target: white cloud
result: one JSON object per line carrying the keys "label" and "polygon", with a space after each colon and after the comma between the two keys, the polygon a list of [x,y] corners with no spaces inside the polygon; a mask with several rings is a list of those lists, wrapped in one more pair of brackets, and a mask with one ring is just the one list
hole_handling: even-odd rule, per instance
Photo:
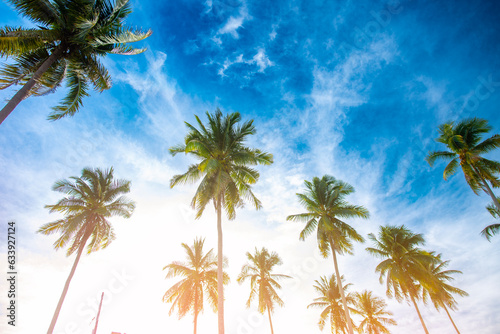
{"label": "white cloud", "polygon": [[246,3],[243,2],[239,7],[238,11],[238,15],[234,16],[230,16],[224,24],[220,27],[212,38],[213,41],[220,46],[222,44],[221,35],[229,35],[235,39],[239,39],[238,30],[243,27],[244,22],[252,19],[248,12],[247,8]]}
{"label": "white cloud", "polygon": [[242,26],[245,19],[245,17],[244,16],[240,16],[238,17],[230,17],[224,26],[219,29],[218,33],[221,34],[230,34],[233,38],[238,39],[239,37],[237,30]]}
{"label": "white cloud", "polygon": [[259,72],[264,72],[264,70],[268,67],[272,66],[275,64],[273,62],[269,60],[268,56],[265,54],[265,50],[261,48],[260,48],[257,53],[252,59],[251,64],[255,63],[256,64],[257,64],[259,68]]}
{"label": "white cloud", "polygon": [[254,65],[258,67],[257,72],[264,73],[265,69],[271,66],[274,66],[274,63],[270,60],[266,54],[265,49],[259,48],[256,54],[250,59],[245,60],[243,54],[239,54],[234,60],[230,60],[227,58],[219,69],[218,74],[222,77],[228,76],[224,73],[233,65],[238,64],[243,64]]}
{"label": "white cloud", "polygon": [[269,37],[270,41],[272,41],[276,39],[277,35],[277,29],[279,26],[279,24],[273,24],[272,26],[272,30],[270,34],[269,33]]}

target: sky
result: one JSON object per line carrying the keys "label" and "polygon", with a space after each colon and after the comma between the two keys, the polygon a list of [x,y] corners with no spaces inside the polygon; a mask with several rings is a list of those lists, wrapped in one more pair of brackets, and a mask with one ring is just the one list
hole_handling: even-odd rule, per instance
{"label": "sky", "polygon": [[[444,162],[430,167],[424,159],[428,152],[444,148],[434,141],[440,124],[472,117],[487,118],[495,133],[499,133],[498,106],[500,102],[500,3],[493,1],[255,1],[245,0],[131,1],[133,11],[126,24],[154,31],[151,37],[136,44],[149,50],[138,56],[109,56],[103,60],[113,79],[113,88],[102,93],[92,92],[77,115],[54,122],[45,119],[66,92],[64,88],[49,96],[26,98],[0,126],[0,194],[1,268],[7,267],[6,231],[9,220],[16,223],[18,280],[17,327],[6,325],[7,281],[0,278],[0,333],[45,333],[75,257],[53,249],[56,237],[35,233],[41,225],[62,218],[43,207],[57,202],[63,195],[50,190],[55,181],[81,175],[83,167],[115,168],[115,177],[132,181],[129,197],[137,203],[131,219],[111,218],[117,237],[109,247],[81,258],[56,326],[56,334],[90,333],[101,294],[105,292],[98,333],[189,333],[193,328],[191,315],[179,319],[162,300],[163,293],[178,280],[165,278],[164,265],[186,259],[181,243],[191,245],[196,237],[205,238],[205,249],[217,248],[216,215],[210,208],[198,220],[189,205],[197,185],[169,187],[171,176],[182,173],[193,160],[184,155],[170,156],[168,148],[182,142],[187,131],[184,124],[219,108],[225,113],[240,111],[243,120],[253,119],[258,133],[246,143],[274,155],[274,165],[259,167],[260,178],[253,190],[264,206],[259,212],[248,206],[238,210],[235,221],[223,221],[224,247],[231,282],[225,291],[225,325],[227,334],[256,334],[269,332],[267,317],[259,314],[255,304],[247,310],[248,284],[238,285],[235,279],[246,261],[245,254],[263,246],[278,253],[284,262],[275,271],[294,278],[283,282],[279,293],[286,305],[273,313],[274,330],[287,333],[318,333],[319,310],[306,308],[315,299],[314,280],[334,272],[332,258],[321,259],[314,236],[300,242],[299,234],[304,225],[285,221],[287,215],[303,212],[295,194],[304,190],[304,181],[327,174],[350,183],[357,191],[348,197],[349,202],[367,207],[371,219],[347,221],[363,236],[377,232],[381,225],[404,225],[426,238],[425,250],[441,253],[452,269],[463,271],[452,283],[470,294],[457,299],[459,309],[451,314],[462,333],[497,334],[500,321],[500,236],[488,242],[478,233],[494,220],[484,208],[491,201],[486,194],[474,195],[460,172],[445,182],[442,177]],[[372,243],[355,244],[354,255],[339,256],[339,268],[353,291],[371,290],[377,296],[384,298],[399,325],[389,327],[393,334],[424,333],[413,306],[387,298],[375,268],[380,261],[364,251]],[[430,333],[455,333],[445,313],[419,303],[419,307]],[[0,25],[29,27],[31,23],[2,1],[0,8]],[[200,334],[217,333],[217,317],[207,305],[197,327]],[[17,88],[0,91],[0,99],[6,102]],[[500,152],[492,152],[487,157],[499,160]]]}

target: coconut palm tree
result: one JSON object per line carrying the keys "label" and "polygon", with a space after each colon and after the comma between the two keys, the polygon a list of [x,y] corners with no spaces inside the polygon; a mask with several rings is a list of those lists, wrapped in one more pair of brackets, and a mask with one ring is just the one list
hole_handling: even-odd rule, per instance
{"label": "coconut palm tree", "polygon": [[[489,225],[482,230],[481,233],[488,241],[490,241],[491,237],[496,234],[500,232],[500,223],[495,223]],[[489,204],[486,208],[492,216],[496,219],[500,219],[500,212],[494,204]],[[498,202],[498,198],[497,196],[497,200]]]}
{"label": "coconut palm tree", "polygon": [[[344,303],[342,299],[345,299],[347,303],[351,304],[354,302],[353,295],[349,293],[343,297],[339,291],[347,291],[351,284],[346,284],[342,287],[337,281],[335,275],[331,275],[330,277],[322,276],[319,281],[315,279],[316,285],[314,285],[315,290],[320,294],[320,297],[315,298],[313,303],[309,304],[307,308],[319,308],[323,309],[318,323],[320,330],[323,330],[328,320],[329,321],[332,334],[343,334],[347,333],[348,329],[346,318],[346,314],[343,308]],[[340,282],[344,282],[344,278],[342,275]]]}
{"label": "coconut palm tree", "polygon": [[151,31],[144,32],[134,31],[123,25],[124,18],[132,12],[128,0],[115,0],[114,5],[108,0],[7,0],[19,13],[35,23],[38,28],[4,27],[0,29],[0,56],[12,57],[13,62],[4,64],[0,70],[0,90],[18,84],[23,86],[0,112],[0,125],[24,98],[32,95],[43,95],[55,91],[66,78],[69,92],[48,118],[54,120],[71,115],[78,111],[82,104],[82,98],[88,95],[88,88],[91,84],[98,92],[111,88],[111,80],[108,72],[99,59],[109,54],[135,55],[146,49],[134,49],[126,43],[140,41],[151,35]]}
{"label": "coconut palm tree", "polygon": [[376,272],[380,273],[380,283],[386,282],[386,293],[389,298],[395,297],[398,302],[402,302],[403,299],[407,299],[413,303],[425,332],[427,334],[428,331],[418,308],[416,301],[420,298],[419,287],[418,283],[426,284],[428,281],[428,275],[427,266],[437,260],[433,255],[417,247],[425,243],[423,236],[412,232],[404,226],[381,226],[379,231],[378,238],[373,234],[369,234],[369,238],[374,242],[374,247],[365,248],[369,253],[377,257],[384,259],[376,268]]}
{"label": "coconut palm tree", "polygon": [[[337,253],[341,255],[345,253],[352,254],[353,245],[352,241],[363,242],[364,240],[361,235],[357,233],[355,229],[348,224],[338,218],[368,218],[369,214],[368,210],[362,206],[353,205],[348,203],[345,199],[346,196],[354,192],[354,188],[349,184],[330,176],[326,175],[321,178],[316,177],[310,182],[305,180],[306,192],[297,194],[300,204],[306,208],[307,212],[288,216],[287,221],[293,221],[306,222],[306,225],[300,234],[300,239],[303,240],[317,229],[318,246],[323,256],[327,257],[331,251],[333,259],[337,281],[341,281],[336,255]],[[344,307],[349,333],[353,334],[352,322],[350,317],[346,299],[344,295],[344,291],[339,287]]]}
{"label": "coconut palm tree", "polygon": [[468,293],[447,283],[454,278],[450,275],[463,273],[457,270],[444,270],[449,265],[449,261],[441,261],[441,254],[436,255],[437,262],[428,262],[429,283],[427,287],[422,289],[424,298],[429,297],[437,310],[444,309],[457,333],[460,334],[458,329],[450,314],[448,309],[457,310],[456,302],[452,295],[452,294],[456,294],[460,296],[468,296]]}
{"label": "coconut palm tree", "polygon": [[386,302],[382,299],[373,295],[372,291],[365,290],[361,293],[356,292],[353,296],[354,302],[354,306],[353,313],[361,315],[363,319],[357,328],[357,330],[360,334],[364,333],[369,334],[390,334],[390,332],[385,325],[397,325],[396,321],[390,317],[393,313],[385,310],[387,306]]}
{"label": "coconut palm tree", "polygon": [[258,301],[258,311],[263,314],[267,310],[271,331],[274,334],[272,322],[271,318],[271,314],[274,310],[274,303],[281,307],[285,304],[278,295],[275,289],[281,289],[281,285],[277,282],[281,279],[292,277],[281,274],[275,274],[271,273],[274,266],[281,265],[282,261],[276,252],[270,253],[265,247],[260,250],[255,249],[254,255],[248,252],[246,254],[250,264],[245,264],[242,269],[237,279],[238,283],[242,284],[246,279],[250,279],[250,286],[251,290],[249,298],[247,302],[247,307],[250,307],[251,302],[257,295]]}
{"label": "coconut palm tree", "polygon": [[493,187],[500,187],[500,181],[497,176],[500,171],[500,163],[495,161],[484,158],[482,155],[500,147],[500,135],[496,134],[482,141],[482,136],[492,130],[487,120],[476,118],[464,120],[458,123],[450,122],[440,125],[439,130],[440,135],[435,141],[445,144],[449,150],[443,151],[430,152],[426,158],[427,162],[432,166],[437,159],[450,160],[444,171],[443,178],[446,180],[455,173],[460,166],[467,182],[476,195],[481,189],[488,194],[489,194],[498,210],[500,210],[500,204],[493,193],[489,184]]}
{"label": "coconut palm tree", "polygon": [[251,185],[256,183],[259,178],[259,173],[251,167],[259,164],[268,165],[273,162],[272,155],[259,150],[249,148],[244,145],[247,138],[256,133],[252,119],[238,126],[242,116],[237,112],[224,116],[218,108],[213,115],[207,112],[208,124],[206,125],[195,115],[199,129],[186,122],[189,131],[183,144],[170,148],[171,154],[184,153],[196,158],[198,163],[190,165],[186,173],[174,176],[171,180],[170,186],[173,187],[179,184],[195,182],[201,180],[191,204],[197,211],[196,218],[200,218],[209,202],[213,202],[217,215],[218,247],[218,320],[219,334],[224,334],[224,306],[222,269],[223,249],[222,220],[222,208],[226,213],[228,219],[233,220],[236,215],[236,208],[243,206],[245,199],[251,202],[256,209],[261,209],[261,203],[252,192]]}
{"label": "coconut palm tree", "polygon": [[[187,263],[173,262],[162,269],[168,269],[166,278],[180,276],[184,278],[167,290],[163,297],[163,302],[173,303],[168,315],[171,315],[176,307],[178,311],[179,319],[183,317],[191,310],[194,316],[194,334],[197,334],[197,320],[199,313],[203,312],[204,308],[204,292],[215,313],[217,310],[217,260],[213,253],[213,249],[204,255],[203,251],[204,239],[195,239],[194,243],[191,247],[184,243],[181,243],[187,254]],[[224,284],[229,283],[229,276],[224,272]]]}
{"label": "coconut palm tree", "polygon": [[57,306],[49,328],[48,333],[52,333],[71,281],[83,251],[88,240],[87,250],[88,254],[106,247],[116,238],[108,218],[113,216],[130,217],[135,207],[135,203],[122,195],[130,192],[130,181],[114,179],[113,168],[107,170],[84,168],[81,177],[70,177],[71,180],[59,180],[53,186],[53,190],[67,195],[54,205],[45,205],[52,212],[59,212],[64,214],[64,218],[55,221],[41,226],[38,232],[47,235],[55,233],[61,234],[54,244],[56,250],[68,246],[67,257],[76,251],[77,255]]}

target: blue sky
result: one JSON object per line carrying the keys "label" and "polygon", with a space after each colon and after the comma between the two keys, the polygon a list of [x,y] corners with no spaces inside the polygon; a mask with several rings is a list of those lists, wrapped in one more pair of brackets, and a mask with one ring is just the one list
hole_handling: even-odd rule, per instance
{"label": "blue sky", "polygon": [[[498,106],[500,102],[499,2],[442,1],[209,1],[134,1],[128,25],[153,30],[153,35],[142,43],[149,51],[134,57],[109,56],[104,62],[113,77],[113,88],[85,99],[83,108],[76,116],[55,122],[45,121],[51,107],[64,96],[64,88],[51,96],[25,99],[0,127],[0,181],[2,232],[8,219],[18,223],[21,324],[15,331],[0,322],[2,333],[34,333],[46,329],[73,260],[52,249],[53,238],[34,233],[39,226],[57,218],[42,207],[55,202],[60,196],[49,189],[56,180],[79,174],[83,167],[114,167],[116,176],[133,181],[131,196],[138,206],[131,220],[113,220],[119,238],[107,249],[82,258],[59,319],[60,333],[87,333],[90,325],[88,299],[104,289],[110,293],[100,323],[103,332],[118,331],[129,333],[191,331],[191,318],[168,317],[169,306],[160,302],[163,294],[176,280],[164,280],[163,265],[184,258],[180,244],[204,235],[207,247],[216,247],[215,215],[209,211],[198,221],[188,206],[195,187],[168,188],[170,178],[186,168],[191,159],[168,155],[167,148],[181,142],[186,131],[183,122],[219,107],[225,112],[240,111],[244,119],[254,119],[258,133],[248,144],[274,154],[275,164],[260,168],[261,178],[254,190],[265,206],[259,213],[246,208],[239,211],[236,221],[225,222],[225,246],[232,282],[228,290],[226,326],[229,333],[268,333],[267,321],[244,307],[248,287],[237,285],[235,279],[245,260],[244,253],[262,245],[279,253],[284,261],[281,271],[296,278],[281,290],[286,307],[275,312],[275,328],[280,331],[317,333],[318,311],[305,309],[315,296],[312,286],[316,278],[333,273],[331,259],[318,259],[315,238],[299,242],[300,224],[285,223],[286,215],[302,212],[294,194],[303,190],[303,180],[328,173],[355,186],[350,202],[366,206],[372,215],[370,221],[350,221],[361,234],[376,233],[380,224],[404,224],[427,238],[427,249],[443,253],[443,258],[451,260],[450,268],[464,271],[453,283],[471,294],[458,300],[459,309],[453,316],[462,331],[494,334],[500,321],[500,296],[496,285],[500,278],[499,237],[488,243],[478,232],[493,220],[484,208],[489,202],[487,195],[475,196],[459,173],[446,182],[442,178],[443,163],[432,168],[423,160],[428,151],[441,149],[434,141],[439,123],[470,117],[486,118],[499,133]],[[369,289],[382,298],[386,295],[374,271],[378,261],[365,253],[368,243],[356,246],[355,255],[340,258],[340,270],[357,291]],[[420,323],[412,306],[387,300],[399,325],[391,329],[393,333],[421,333]],[[444,314],[420,305],[430,333],[454,333]],[[30,25],[2,1],[0,11],[2,25]],[[199,333],[213,333],[217,317],[207,309],[200,319]],[[5,90],[0,93],[2,101],[9,99],[15,90]],[[498,151],[488,157],[500,159]]]}

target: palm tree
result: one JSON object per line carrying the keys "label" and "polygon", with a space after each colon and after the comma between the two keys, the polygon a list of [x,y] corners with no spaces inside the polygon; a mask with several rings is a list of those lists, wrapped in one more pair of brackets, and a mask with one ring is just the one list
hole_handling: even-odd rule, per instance
{"label": "palm tree", "polygon": [[107,218],[114,216],[120,216],[126,218],[130,217],[135,207],[135,203],[122,195],[130,192],[130,181],[114,179],[112,167],[107,170],[84,168],[81,177],[70,177],[71,180],[61,180],[56,182],[51,189],[68,195],[53,205],[45,205],[52,212],[59,212],[64,214],[64,218],[41,226],[38,232],[47,235],[58,233],[62,234],[54,244],[56,250],[68,246],[67,257],[77,250],[77,255],[57,306],[49,328],[48,333],[52,333],[72,278],[74,274],[82,253],[88,240],[90,239],[87,249],[88,254],[108,246],[115,237],[113,228]]}
{"label": "palm tree", "polygon": [[496,175],[500,170],[500,163],[496,161],[490,160],[480,156],[500,147],[500,135],[496,134],[482,141],[482,135],[491,131],[492,127],[488,125],[488,121],[483,119],[475,118],[464,120],[456,124],[451,122],[440,125],[439,130],[440,136],[435,140],[446,145],[449,151],[440,151],[430,152],[426,158],[427,162],[432,166],[437,159],[450,160],[444,171],[443,176],[445,180],[456,172],[459,166],[461,167],[467,182],[476,195],[480,189],[489,194],[498,210],[500,210],[500,204],[490,188],[489,183],[494,187],[500,187],[500,181]]}
{"label": "palm tree", "polygon": [[170,184],[171,188],[178,184],[193,183],[200,179],[201,181],[191,203],[197,211],[196,218],[201,217],[207,204],[212,200],[217,214],[218,248],[218,320],[219,334],[224,334],[224,306],[222,268],[223,251],[222,218],[222,208],[226,212],[228,219],[233,220],[236,215],[236,208],[243,206],[244,199],[251,201],[256,209],[261,209],[261,203],[252,192],[251,185],[256,183],[259,177],[259,173],[255,169],[248,167],[260,164],[268,165],[273,162],[272,155],[261,151],[244,146],[247,137],[256,133],[253,120],[237,125],[241,120],[241,115],[237,112],[224,116],[219,109],[212,115],[207,112],[208,123],[206,127],[195,114],[200,130],[186,122],[189,131],[185,138],[185,143],[169,149],[172,155],[182,152],[195,157],[199,162],[189,166],[187,172],[173,177]]}
{"label": "palm tree", "polygon": [[468,296],[467,292],[452,286],[446,282],[453,280],[452,274],[460,274],[463,272],[456,270],[444,270],[448,265],[450,261],[441,261],[441,254],[436,255],[437,262],[431,262],[428,264],[429,282],[428,288],[422,288],[424,298],[428,296],[431,300],[437,310],[444,309],[458,334],[460,333],[449,312],[448,309],[457,310],[456,302],[452,295],[452,294],[456,294],[460,296]]}
{"label": "palm tree", "polygon": [[396,321],[390,317],[394,313],[384,310],[387,306],[386,302],[381,298],[372,295],[372,291],[365,290],[361,293],[354,293],[354,302],[355,308],[353,312],[362,316],[363,318],[357,329],[359,333],[374,334],[390,334],[390,332],[384,325],[397,325]]}
{"label": "palm tree", "polygon": [[[491,237],[496,234],[500,232],[500,225],[499,223],[495,223],[489,225],[481,231],[481,233],[489,242],[491,238]],[[500,218],[500,210],[498,210],[494,204],[489,204],[486,208],[493,217],[493,218],[498,219]],[[497,200],[498,202],[498,197]]]}
{"label": "palm tree", "polygon": [[[344,303],[343,298],[350,304],[354,303],[353,295],[348,292],[347,296],[342,297],[340,291],[346,291],[351,285],[350,283],[343,286],[337,283],[335,275],[331,275],[330,277],[322,276],[319,281],[315,279],[316,285],[313,286],[320,295],[320,297],[315,298],[313,303],[309,304],[307,308],[314,307],[323,309],[318,323],[320,330],[323,330],[327,321],[329,320],[332,334],[345,334],[348,330],[346,318],[346,314],[343,308]],[[344,278],[342,275],[340,282],[344,282]]]}
{"label": "palm tree", "polygon": [[274,303],[275,303],[282,307],[284,303],[278,295],[275,289],[282,289],[278,281],[284,278],[291,278],[290,276],[279,274],[273,274],[271,273],[274,266],[283,264],[276,251],[270,254],[266,248],[262,248],[260,251],[256,249],[254,255],[248,252],[246,254],[250,264],[245,264],[242,269],[237,279],[238,283],[242,284],[248,277],[250,280],[250,286],[251,290],[249,298],[247,302],[247,307],[250,307],[250,304],[254,297],[258,296],[258,306],[259,312],[263,314],[267,310],[271,331],[272,334],[274,334],[271,318],[271,314],[274,310]]}
{"label": "palm tree", "polygon": [[[217,309],[217,260],[213,253],[213,249],[204,255],[203,251],[204,239],[195,239],[193,246],[191,247],[184,243],[181,243],[187,254],[187,263],[173,262],[162,269],[168,269],[166,278],[178,276],[185,277],[183,279],[171,287],[163,296],[163,301],[172,304],[169,314],[170,316],[177,306],[179,318],[184,317],[189,311],[193,310],[194,320],[194,334],[197,334],[197,320],[199,313],[203,312],[204,306],[204,291],[209,302],[215,313]],[[224,272],[224,284],[229,283],[229,276]]]}
{"label": "palm tree", "polygon": [[[318,246],[324,257],[327,257],[330,251],[333,257],[334,264],[337,281],[341,281],[336,255],[337,253],[341,255],[345,253],[352,254],[353,245],[352,240],[360,242],[365,241],[359,233],[348,224],[338,218],[351,218],[355,217],[368,218],[369,214],[368,210],[362,206],[353,205],[348,203],[345,199],[346,196],[354,192],[354,188],[350,185],[331,176],[326,175],[321,178],[314,177],[312,182],[304,181],[307,189],[304,194],[297,193],[300,204],[306,208],[307,212],[301,214],[291,215],[287,217],[287,221],[295,221],[306,222],[306,225],[300,234],[300,239],[303,240],[315,230],[317,230]],[[344,295],[344,291],[339,287],[344,307],[349,333],[353,334],[353,330],[346,299]]]}
{"label": "palm tree", "polygon": [[374,247],[365,248],[368,252],[377,257],[384,259],[376,268],[376,272],[380,273],[380,283],[383,283],[385,276],[386,286],[386,293],[389,298],[395,297],[398,302],[402,302],[403,299],[407,299],[413,303],[425,332],[427,334],[428,331],[418,308],[416,301],[420,298],[418,283],[428,282],[428,275],[427,266],[431,263],[437,261],[433,255],[417,247],[425,243],[423,236],[412,232],[403,225],[398,227],[394,226],[381,226],[379,231],[378,238],[373,234],[369,233],[369,237],[374,243]]}
{"label": "palm tree", "polygon": [[88,95],[88,85],[93,85],[98,92],[111,88],[111,80],[108,72],[98,58],[111,54],[133,55],[144,52],[146,49],[134,49],[126,44],[142,40],[151,35],[151,31],[144,32],[134,31],[123,25],[124,18],[131,13],[129,0],[116,0],[114,5],[108,0],[42,0],[38,1],[26,0],[7,0],[19,13],[35,23],[38,28],[5,27],[0,29],[0,56],[12,57],[14,63],[4,64],[0,71],[0,89],[19,84],[23,86],[0,112],[0,125],[22,100],[31,95],[43,95],[55,91],[65,78],[69,89],[68,94],[54,110],[48,119],[55,120],[76,113],[82,105],[82,98]]}

